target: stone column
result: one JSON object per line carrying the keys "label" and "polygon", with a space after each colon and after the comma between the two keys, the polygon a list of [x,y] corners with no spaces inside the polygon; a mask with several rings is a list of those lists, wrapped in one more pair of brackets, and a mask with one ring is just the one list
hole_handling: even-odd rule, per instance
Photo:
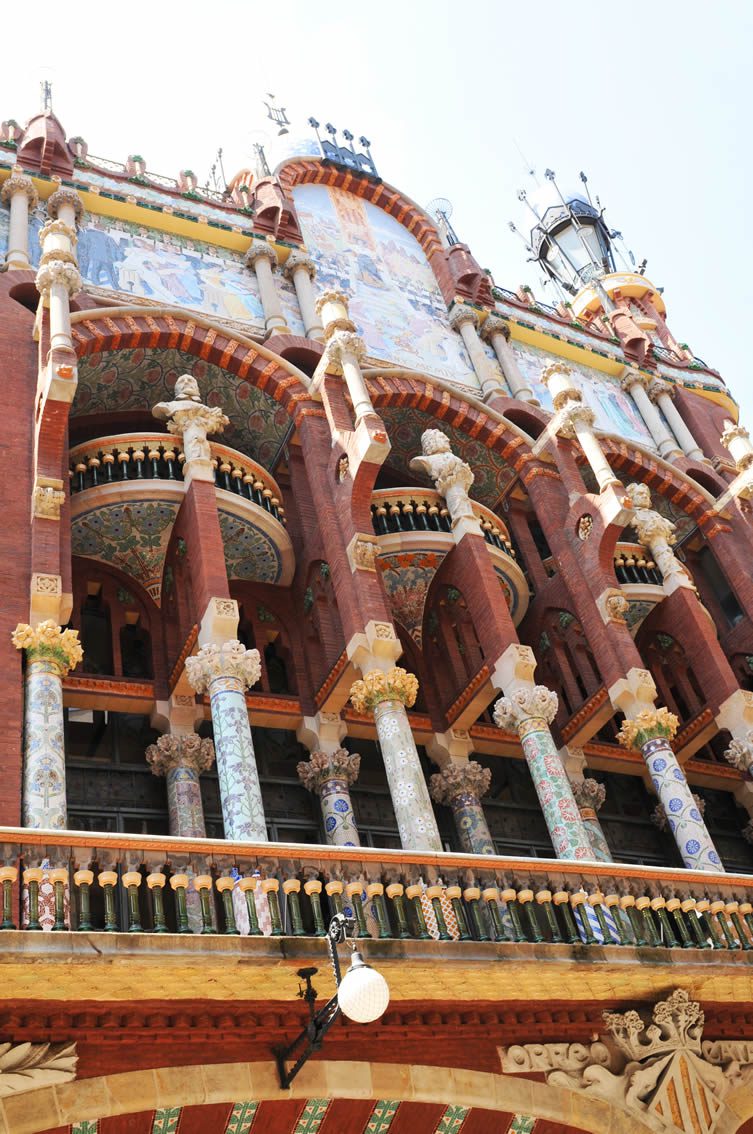
{"label": "stone column", "polygon": [[222,432],[230,420],[219,407],[208,407],[201,402],[198,384],[192,375],[184,374],[177,379],[174,387],[175,400],[155,405],[152,410],[153,416],[160,420],[167,420],[167,431],[182,438],[185,461],[183,469],[183,478],[187,488],[194,479],[214,483],[214,472],[211,461],[211,448],[207,439],[208,434]]}
{"label": "stone column", "polygon": [[2,203],[10,207],[8,245],[5,261],[9,270],[30,269],[28,250],[28,231],[29,211],[38,204],[38,195],[31,178],[25,174],[17,167],[12,171],[11,175],[3,184],[0,196]]}
{"label": "stone column", "polygon": [[638,749],[642,754],[651,775],[652,781],[685,864],[690,869],[722,873],[723,867],[683,773],[669,743],[678,730],[678,718],[664,707],[658,709],[651,707],[639,711],[634,718],[626,718],[618,735],[619,742],[628,750]]}
{"label": "stone column", "polygon": [[494,720],[498,727],[518,733],[557,857],[562,859],[595,860],[595,854],[579,812],[570,784],[549,728],[557,712],[558,702],[556,694],[545,687],[532,684],[519,685],[508,696],[498,699],[494,709]]}
{"label": "stone column", "polygon": [[170,835],[187,838],[205,838],[206,833],[199,777],[201,773],[208,770],[214,761],[214,746],[211,739],[202,739],[195,732],[182,735],[161,735],[157,742],[146,749],[146,757],[154,775],[166,777]]}
{"label": "stone column", "polygon": [[652,401],[656,402],[662,411],[664,416],[687,458],[691,460],[704,461],[704,455],[678,411],[673,401],[675,390],[673,386],[660,379],[654,379],[649,388],[649,395]]}
{"label": "stone column", "polygon": [[581,391],[574,385],[571,368],[559,363],[553,363],[546,367],[542,374],[542,379],[552,394],[554,408],[557,415],[557,432],[564,437],[577,440],[596,478],[601,493],[611,486],[621,486],[621,482],[609,465],[593,430],[595,418],[594,412],[583,403]]}
{"label": "stone column", "polygon": [[728,490],[734,495],[749,500],[753,495],[753,447],[751,443],[748,430],[741,425],[733,423],[730,419],[725,419],[720,441],[728,450],[734,462],[738,476]]}
{"label": "stone column", "polygon": [[621,388],[632,397],[658,449],[660,456],[666,459],[684,455],[682,450],[663,422],[654,402],[646,391],[653,381],[649,376],[631,368],[625,368],[621,381]]}
{"label": "stone column", "polygon": [[488,793],[491,782],[491,771],[474,761],[467,761],[463,763],[450,762],[438,773],[430,777],[430,793],[435,802],[451,807],[456,828],[463,850],[470,854],[491,855],[496,853],[480,799]]}
{"label": "stone column", "polygon": [[361,364],[366,356],[365,346],[362,339],[355,332],[337,331],[329,338],[326,349],[327,369],[342,375],[352,402],[356,428],[364,417],[376,413],[361,370]]}
{"label": "stone column", "polygon": [[[509,327],[503,320],[494,315],[489,315],[481,328],[481,337],[490,342],[497,358],[506,381],[514,398],[537,405],[539,403],[521,372],[513,350],[509,344]],[[505,392],[500,390],[497,383],[493,392]],[[487,392],[482,389],[482,393],[486,396]]]}
{"label": "stone column", "polygon": [[485,397],[501,392],[499,380],[484,350],[478,331],[480,321],[478,312],[474,308],[456,303],[449,316],[450,326],[460,334],[470,358],[472,366],[480,385],[482,394]]}
{"label": "stone column", "polygon": [[354,709],[360,713],[373,712],[379,741],[403,849],[422,851],[439,851],[443,849],[424,776],[406,712],[415,702],[418,690],[417,678],[400,667],[394,667],[386,673],[373,668],[351,686],[350,696]]}
{"label": "stone column", "polygon": [[633,505],[634,511],[630,523],[635,530],[641,543],[649,552],[663,576],[663,588],[669,595],[680,586],[693,590],[692,580],[672,550],[672,546],[675,542],[675,525],[670,521],[651,508],[651,495],[647,486],[639,483],[633,483],[627,486],[626,492]]}
{"label": "stone column", "polygon": [[614,860],[599,820],[597,813],[605,801],[606,791],[605,786],[590,778],[585,778],[572,783],[573,794],[597,861],[610,862]]}
{"label": "stone column", "polygon": [[26,651],[27,664],[25,686],[23,797],[23,825],[27,827],[56,830],[66,828],[67,822],[62,680],[82,659],[83,653],[76,630],[62,630],[54,621],[48,620],[35,625],[19,624],[12,635],[13,646]]}
{"label": "stone column", "polygon": [[272,245],[262,240],[253,240],[244,258],[244,263],[254,271],[259,285],[260,294],[265,320],[265,328],[271,334],[290,334],[277,291],[273,274],[273,265],[277,264],[277,253]]}
{"label": "stone column", "polygon": [[253,686],[260,677],[261,669],[258,650],[248,650],[236,639],[218,645],[213,643],[204,644],[198,654],[186,660],[186,674],[189,682],[198,693],[209,692],[218,773],[226,839],[242,841],[268,841],[263,804],[245,697],[246,688]]}
{"label": "stone column", "polygon": [[316,271],[314,261],[304,252],[300,250],[290,254],[282,269],[284,275],[291,280],[295,289],[302,317],[306,337],[320,342],[324,341],[324,332],[322,322],[316,310],[316,298],[312,282],[315,277]]}
{"label": "stone column", "polygon": [[296,771],[305,788],[319,796],[326,839],[329,844],[342,846],[360,846],[360,840],[354,819],[349,787],[356,781],[360,767],[360,755],[350,754],[343,748],[337,748],[334,752],[312,751],[309,760],[298,763]]}

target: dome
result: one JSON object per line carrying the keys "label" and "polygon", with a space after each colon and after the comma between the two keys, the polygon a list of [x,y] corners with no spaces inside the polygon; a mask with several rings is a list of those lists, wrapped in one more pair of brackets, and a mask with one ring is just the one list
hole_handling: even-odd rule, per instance
{"label": "dome", "polygon": [[282,136],[276,136],[264,147],[270,169],[274,171],[284,162],[297,157],[310,157],[321,158],[322,156],[320,148],[315,138],[310,135],[291,134],[289,133]]}

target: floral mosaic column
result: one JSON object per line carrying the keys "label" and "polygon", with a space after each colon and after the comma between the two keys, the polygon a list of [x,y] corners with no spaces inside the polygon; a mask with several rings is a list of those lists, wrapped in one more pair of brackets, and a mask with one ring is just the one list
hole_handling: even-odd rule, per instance
{"label": "floral mosaic column", "polygon": [[23,796],[23,824],[28,827],[46,829],[64,829],[67,823],[62,678],[82,660],[83,652],[76,630],[62,630],[56,622],[48,620],[35,625],[19,624],[11,637],[15,647],[26,651]]}
{"label": "floral mosaic column", "polygon": [[518,733],[557,857],[565,859],[592,860],[596,857],[578,809],[570,783],[548,726],[556,715],[558,703],[556,694],[540,684],[517,688],[509,697],[500,698],[495,705],[494,720],[498,727]]}
{"label": "floral mosaic column", "polygon": [[418,690],[417,678],[400,667],[393,667],[388,673],[371,670],[353,684],[350,694],[353,707],[360,713],[373,712],[379,741],[402,845],[404,849],[442,851],[442,846],[426,783],[406,712],[415,702]]}
{"label": "floral mosaic column", "polygon": [[360,840],[354,818],[349,788],[356,781],[360,767],[360,756],[348,753],[344,748],[337,748],[331,753],[320,751],[311,752],[309,762],[303,761],[297,765],[298,776],[305,787],[319,796],[327,842],[333,845],[348,846],[360,846]]}
{"label": "floral mosaic column", "polygon": [[597,813],[605,801],[606,789],[604,785],[591,778],[586,778],[572,783],[572,791],[597,861],[610,862],[614,860],[599,820]]}
{"label": "floral mosaic column", "polygon": [[466,852],[474,854],[496,854],[480,800],[488,792],[491,782],[491,770],[484,768],[474,760],[463,763],[451,763],[430,778],[430,794],[436,803],[450,805],[461,845]]}
{"label": "floral mosaic column", "polygon": [[717,872],[725,870],[704,823],[703,818],[670,744],[677,731],[679,722],[676,716],[663,707],[642,709],[634,718],[625,720],[618,735],[619,742],[628,750],[640,749],[651,774],[652,781],[685,864],[690,869]]}
{"label": "floral mosaic column", "polygon": [[258,650],[248,650],[236,639],[220,644],[205,644],[196,656],[186,659],[186,671],[189,682],[198,693],[209,692],[214,735],[214,741],[226,839],[231,840],[267,841],[266,823],[244,691],[258,681],[261,670]]}
{"label": "floral mosaic column", "polygon": [[164,735],[146,749],[146,757],[154,775],[165,776],[167,787],[170,835],[188,838],[205,838],[206,833],[199,777],[201,773],[208,770],[214,761],[214,746],[211,739],[202,739],[195,732],[182,735]]}

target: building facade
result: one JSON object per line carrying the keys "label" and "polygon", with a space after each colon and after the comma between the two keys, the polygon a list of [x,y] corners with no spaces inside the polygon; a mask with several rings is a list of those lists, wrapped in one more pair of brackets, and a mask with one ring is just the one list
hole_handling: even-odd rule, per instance
{"label": "building facade", "polygon": [[[530,207],[535,223],[525,241],[561,297],[555,306],[497,285],[453,231],[446,210],[432,216],[379,177],[366,139],[294,139],[273,169],[263,153],[223,191],[201,189],[193,172],[157,177],[138,154],[123,164],[95,157],[49,111],[0,129],[0,339],[6,414],[0,616],[6,725],[0,737],[3,913],[0,1131],[81,1134],[279,1134],[612,1131],[736,1131],[753,1116],[750,953],[753,949],[753,579],[753,449],[724,379],[674,336],[662,293],[640,269],[618,267],[613,237],[587,193],[561,195],[552,176]],[[275,1056],[307,1022],[298,981],[330,991],[324,941],[331,918],[344,913],[392,991],[389,1009],[374,1025],[339,1019],[290,1087],[281,1086]]]}

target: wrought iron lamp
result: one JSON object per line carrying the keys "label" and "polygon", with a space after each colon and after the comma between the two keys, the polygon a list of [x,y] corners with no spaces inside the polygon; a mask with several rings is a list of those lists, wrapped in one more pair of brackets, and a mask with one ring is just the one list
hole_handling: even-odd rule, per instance
{"label": "wrought iron lamp", "polygon": [[[314,1011],[317,994],[311,982],[318,970],[314,968],[298,969],[298,975],[305,983],[305,987],[301,986],[298,994],[308,1005],[310,1017],[302,1032],[287,1046],[274,1049],[281,1088],[288,1089],[296,1076],[312,1054],[320,1049],[327,1033],[340,1014],[357,1023],[372,1023],[384,1013],[389,1002],[389,989],[384,977],[364,962],[362,955],[354,946],[349,970],[342,976],[337,946],[352,937],[355,922],[339,912],[331,920],[327,934],[331,962],[337,987],[335,994],[319,1012]],[[286,1065],[299,1049],[303,1049],[289,1071]]]}

